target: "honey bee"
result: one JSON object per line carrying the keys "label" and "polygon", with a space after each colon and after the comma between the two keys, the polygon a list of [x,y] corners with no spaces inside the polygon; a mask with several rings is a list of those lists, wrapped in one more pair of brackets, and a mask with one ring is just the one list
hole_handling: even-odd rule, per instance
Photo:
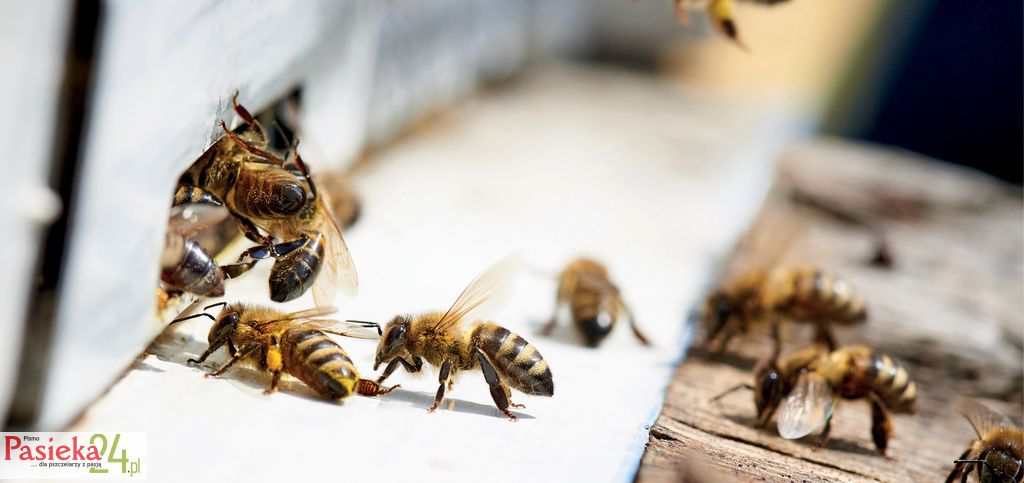
{"label": "honey bee", "polygon": [[305,184],[299,175],[297,165],[288,164],[279,156],[271,152],[267,135],[263,128],[244,107],[237,103],[237,92],[232,101],[234,109],[244,123],[234,131],[228,130],[223,120],[218,123],[226,133],[200,157],[181,178],[179,184],[193,196],[211,196],[224,203],[248,238],[259,243],[270,243],[270,238],[259,233],[254,220],[293,217],[306,203],[307,194]]}
{"label": "honey bee", "polygon": [[716,396],[716,400],[735,390],[743,388],[753,390],[757,412],[757,427],[765,427],[781,404],[782,408],[778,418],[778,432],[784,439],[799,439],[822,427],[822,432],[815,449],[827,444],[836,397],[852,400],[866,398],[871,401],[872,415],[871,433],[876,448],[884,457],[892,431],[890,413],[913,414],[916,410],[916,386],[905,369],[889,356],[875,353],[868,347],[856,345],[830,351],[820,346],[814,346],[779,359],[770,359],[755,371],[755,385],[742,384]]}
{"label": "honey bee", "polygon": [[334,308],[316,308],[290,313],[285,313],[266,307],[222,302],[206,307],[205,311],[219,305],[223,307],[217,318],[205,312],[171,321],[175,323],[199,317],[207,317],[214,321],[208,336],[209,346],[198,359],[188,359],[189,363],[200,364],[221,347],[226,346],[232,357],[226,364],[204,376],[213,377],[221,375],[239,361],[246,360],[255,363],[259,368],[272,374],[271,386],[263,393],[271,394],[278,391],[282,374],[286,373],[300,380],[324,398],[335,400],[345,398],[354,392],[366,396],[385,395],[399,386],[384,388],[376,382],[360,378],[355,365],[342,348],[328,334],[364,338],[357,329],[363,327],[375,327],[379,336],[380,326],[373,323],[322,319],[316,318],[332,313]]}
{"label": "honey bee", "polygon": [[[746,48],[745,44],[740,40],[738,29],[734,20],[734,14],[735,0],[709,0],[706,4],[706,10],[716,29],[722,34],[741,47]],[[696,3],[691,0],[674,0],[676,14],[680,21],[685,24],[689,24],[689,11],[690,7],[687,3]],[[744,0],[753,3],[767,5],[773,5],[784,2],[789,0]]]}
{"label": "honey bee", "polygon": [[542,334],[549,335],[557,323],[557,317],[559,310],[565,303],[569,304],[574,326],[583,337],[588,346],[595,347],[610,333],[619,317],[624,314],[629,320],[634,336],[644,345],[649,345],[648,341],[636,325],[634,316],[623,301],[618,287],[611,282],[606,268],[598,262],[587,258],[581,258],[570,262],[560,274],[555,309],[551,319],[542,330]]}
{"label": "honey bee", "polygon": [[236,264],[223,267],[228,278],[240,276],[262,259],[275,258],[269,277],[270,298],[277,303],[293,300],[312,288],[317,307],[329,307],[338,288],[347,295],[355,295],[358,284],[355,268],[335,218],[298,153],[298,141],[293,146],[291,159],[287,161],[271,151],[263,127],[233,98],[234,111],[243,119],[243,127],[237,132],[229,130],[222,120],[219,124],[226,134],[206,152],[183,177],[182,186],[193,192],[205,192],[224,203],[246,236],[259,244],[241,254]]}
{"label": "honey bee", "polygon": [[554,386],[551,370],[539,351],[520,336],[492,322],[481,320],[482,314],[498,305],[507,291],[513,268],[509,260],[497,264],[473,280],[446,312],[433,312],[416,315],[397,315],[387,325],[377,348],[374,370],[386,362],[387,366],[376,382],[381,385],[401,364],[409,373],[420,372],[424,361],[439,368],[439,385],[433,405],[427,410],[432,413],[441,404],[446,390],[453,387],[458,372],[480,368],[496,407],[512,421],[519,419],[508,409],[525,407],[511,402],[510,386],[528,395],[553,396]]}
{"label": "honey bee", "polygon": [[775,351],[777,355],[781,348],[780,323],[785,320],[816,325],[817,339],[832,350],[837,346],[831,331],[831,324],[849,325],[863,322],[868,317],[863,297],[848,283],[835,275],[814,267],[798,266],[777,268],[768,271],[756,270],[748,272],[711,294],[706,300],[704,317],[709,326],[708,339],[713,352],[723,352],[730,339],[738,333],[745,333],[755,324],[772,323]]}
{"label": "honey bee", "polygon": [[972,469],[976,469],[978,480],[982,483],[1010,482],[1019,483],[1024,479],[1024,434],[1020,428],[1016,427],[1010,419],[973,400],[961,399],[957,401],[957,408],[970,423],[978,436],[955,462],[954,467],[945,482],[951,483],[959,476],[962,482],[967,481]]}
{"label": "honey bee", "polygon": [[220,221],[225,217],[224,211],[216,207],[220,204],[211,200],[204,204],[192,203],[180,204],[172,208],[172,213],[169,220],[161,262],[161,281],[171,287],[202,296],[218,297],[224,295],[224,272],[207,250],[196,240],[191,237],[204,228]]}

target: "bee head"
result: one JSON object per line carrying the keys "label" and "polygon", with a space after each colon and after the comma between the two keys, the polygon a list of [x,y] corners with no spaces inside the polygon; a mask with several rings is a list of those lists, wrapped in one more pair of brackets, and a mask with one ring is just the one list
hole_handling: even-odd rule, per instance
{"label": "bee head", "polygon": [[212,326],[208,336],[208,341],[211,348],[220,346],[227,342],[236,329],[238,325],[243,308],[237,304],[224,307],[218,316],[214,325]]}
{"label": "bee head", "polygon": [[713,340],[726,326],[728,321],[734,316],[736,309],[736,304],[732,297],[723,292],[719,291],[711,295],[707,300],[704,317],[708,327],[708,340]]}
{"label": "bee head", "polygon": [[780,370],[773,360],[760,368],[756,372],[755,403],[758,416],[759,424],[764,425],[772,413],[772,409],[778,406],[784,395],[784,383]]}
{"label": "bee head", "polygon": [[1016,458],[1007,451],[999,448],[987,448],[981,454],[976,462],[979,467],[979,471],[980,481],[984,482],[1007,481],[1021,481],[1020,478],[1024,471],[1021,459]]}
{"label": "bee head", "polygon": [[406,339],[409,323],[408,316],[398,315],[386,325],[377,348],[374,369],[377,370],[380,365],[402,355],[405,350]]}

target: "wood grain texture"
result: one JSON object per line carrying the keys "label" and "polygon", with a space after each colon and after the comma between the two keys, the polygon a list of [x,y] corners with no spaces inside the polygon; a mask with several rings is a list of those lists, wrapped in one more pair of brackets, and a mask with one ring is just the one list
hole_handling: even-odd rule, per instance
{"label": "wood grain texture", "polygon": [[[678,368],[651,436],[637,479],[642,482],[675,481],[843,481],[928,482],[944,480],[952,461],[973,437],[973,431],[952,405],[957,396],[976,397],[1019,421],[1021,417],[1024,332],[1021,305],[1024,255],[1021,191],[968,171],[901,153],[831,140],[818,140],[791,149],[782,161],[779,180],[756,222],[722,270],[725,278],[754,266],[808,262],[838,272],[866,295],[871,316],[866,326],[836,330],[840,344],[862,343],[895,357],[905,365],[920,389],[916,416],[895,415],[889,460],[878,456],[871,441],[869,404],[862,401],[843,401],[836,410],[830,443],[819,451],[812,450],[816,436],[790,442],[779,437],[773,425],[763,430],[753,428],[754,407],[751,392],[738,391],[714,403],[708,400],[730,387],[751,380],[751,368],[770,351],[767,333],[753,334],[732,344],[727,355],[714,359],[697,346]],[[795,350],[811,341],[810,331],[789,328],[783,351]],[[870,263],[882,238],[893,256],[894,267],[888,269]]]}

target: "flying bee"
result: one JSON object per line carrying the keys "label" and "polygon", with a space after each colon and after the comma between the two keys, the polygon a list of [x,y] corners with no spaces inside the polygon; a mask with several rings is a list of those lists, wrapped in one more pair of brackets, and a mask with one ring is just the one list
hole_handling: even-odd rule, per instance
{"label": "flying bee", "polygon": [[192,237],[201,230],[225,218],[225,212],[218,208],[219,203],[214,200],[206,200],[203,204],[190,202],[190,199],[182,198],[183,203],[173,207],[165,237],[165,243],[161,258],[161,281],[174,288],[202,296],[218,297],[224,295],[224,272],[207,250]]}
{"label": "flying bee", "polygon": [[425,361],[439,369],[439,385],[433,405],[427,411],[432,412],[442,403],[446,388],[451,389],[459,372],[479,368],[489,386],[492,398],[498,409],[514,422],[518,419],[508,408],[520,408],[524,406],[510,402],[510,387],[529,395],[553,396],[554,385],[550,368],[538,350],[517,334],[492,322],[481,320],[483,313],[501,304],[501,299],[506,296],[513,269],[512,262],[504,261],[497,264],[473,280],[446,312],[432,312],[416,315],[398,315],[388,323],[377,348],[374,370],[386,362],[387,366],[376,382],[381,385],[401,364],[409,373],[420,372]]}
{"label": "flying bee", "polygon": [[765,427],[781,404],[782,408],[778,418],[778,432],[784,439],[799,439],[822,427],[822,432],[815,449],[827,444],[837,397],[850,400],[866,398],[871,401],[872,415],[871,433],[876,448],[884,457],[892,431],[890,413],[913,414],[916,410],[916,386],[905,369],[889,356],[875,353],[867,346],[843,346],[831,352],[820,346],[814,346],[779,359],[770,359],[755,371],[755,385],[741,384],[715,397],[714,401],[735,390],[743,388],[753,390],[757,412],[757,427]]}
{"label": "flying bee", "polygon": [[557,316],[562,306],[568,302],[575,328],[584,338],[588,346],[595,347],[610,333],[619,317],[625,314],[629,320],[634,336],[644,345],[649,345],[648,341],[636,325],[633,315],[624,302],[617,286],[611,282],[606,268],[598,262],[587,258],[580,258],[568,264],[560,274],[555,309],[551,319],[542,330],[542,334],[549,335],[557,323]]}
{"label": "flying bee", "polygon": [[799,266],[794,267],[781,267],[766,271],[760,270],[750,271],[723,286],[708,297],[705,305],[704,318],[709,327],[708,339],[713,352],[724,351],[730,339],[738,333],[746,333],[752,326],[767,323],[772,324],[776,355],[781,351],[780,325],[784,320],[815,325],[818,340],[832,350],[837,346],[831,331],[831,324],[846,325],[861,323],[868,317],[863,297],[848,283],[834,274],[813,267]]}
{"label": "flying bee", "polygon": [[272,374],[272,383],[264,394],[272,394],[278,390],[282,374],[288,374],[300,380],[324,398],[335,400],[345,398],[354,392],[366,396],[384,395],[399,387],[383,388],[376,382],[360,378],[356,367],[346,353],[328,334],[367,338],[356,329],[364,327],[375,327],[379,337],[380,325],[363,322],[346,322],[316,318],[332,313],[334,308],[316,308],[290,313],[285,313],[267,307],[223,302],[206,307],[207,310],[218,305],[223,307],[217,317],[204,312],[172,321],[176,323],[199,317],[207,317],[214,321],[208,336],[209,346],[198,359],[189,359],[189,363],[201,364],[222,346],[227,346],[232,359],[205,377],[218,377],[239,361],[246,360],[255,363],[259,368]]}
{"label": "flying bee", "polygon": [[298,153],[298,141],[294,143],[290,160],[285,160],[270,150],[268,138],[262,127],[247,110],[233,99],[233,107],[243,121],[243,126],[237,131],[229,130],[223,120],[219,123],[225,135],[203,154],[182,179],[182,186],[189,190],[206,192],[225,204],[246,237],[260,244],[242,253],[235,264],[223,268],[230,279],[249,271],[260,259],[275,258],[269,278],[270,298],[278,303],[293,300],[312,288],[317,307],[329,307],[338,288],[347,295],[354,295],[358,285],[355,269],[340,229],[322,193],[318,192],[316,185]]}
{"label": "flying bee", "polygon": [[[735,0],[707,0],[706,5],[706,11],[716,29],[722,34],[741,47],[747,48],[740,38],[734,17]],[[689,16],[690,4],[697,3],[690,0],[674,0],[676,14],[682,24],[689,24]],[[775,5],[789,0],[743,0],[752,3],[767,5]]]}
{"label": "flying bee", "polygon": [[951,483],[959,476],[962,482],[967,482],[972,469],[976,469],[977,476],[980,483],[1012,482],[1020,483],[1024,478],[1024,432],[1008,418],[973,400],[961,399],[957,401],[957,408],[970,423],[978,436],[955,462],[954,467],[945,482]]}

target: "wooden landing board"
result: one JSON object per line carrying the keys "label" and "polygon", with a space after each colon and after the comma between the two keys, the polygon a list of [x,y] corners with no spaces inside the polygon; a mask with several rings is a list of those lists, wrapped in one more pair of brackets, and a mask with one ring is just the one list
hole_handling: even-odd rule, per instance
{"label": "wooden landing board", "polygon": [[[942,482],[958,456],[975,434],[952,405],[958,395],[975,397],[1017,420],[1021,419],[1024,325],[1021,296],[1024,261],[1022,192],[973,173],[911,155],[832,140],[818,140],[790,149],[781,163],[779,181],[750,232],[723,267],[723,278],[753,267],[784,263],[810,263],[835,271],[865,293],[872,318],[856,329],[836,331],[840,344],[862,343],[895,357],[906,366],[919,387],[918,414],[895,416],[889,459],[878,457],[871,440],[869,404],[861,401],[843,402],[836,411],[829,445],[814,452],[815,435],[795,442],[780,439],[773,424],[766,430],[753,429],[754,406],[751,392],[738,391],[713,404],[710,398],[739,383],[752,382],[751,369],[770,349],[766,332],[733,341],[727,356],[713,359],[697,345],[678,368],[650,438],[637,480],[641,482],[678,481],[839,481]],[[891,269],[869,264],[876,252],[877,233],[883,233],[895,264]],[[811,333],[794,328],[787,331],[786,352],[810,343]]]}

